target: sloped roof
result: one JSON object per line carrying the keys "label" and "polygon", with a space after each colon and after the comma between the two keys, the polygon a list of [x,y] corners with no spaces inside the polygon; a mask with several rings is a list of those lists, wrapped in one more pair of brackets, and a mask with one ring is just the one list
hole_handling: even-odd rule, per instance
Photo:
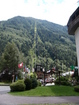
{"label": "sloped roof", "polygon": [[68,33],[71,35],[74,35],[76,30],[79,26],[79,6],[73,13],[70,17],[69,20],[67,24],[68,29]]}

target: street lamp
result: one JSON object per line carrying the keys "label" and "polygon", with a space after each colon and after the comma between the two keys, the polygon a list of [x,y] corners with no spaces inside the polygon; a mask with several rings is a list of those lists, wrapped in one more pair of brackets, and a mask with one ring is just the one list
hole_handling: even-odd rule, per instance
{"label": "street lamp", "polygon": [[45,69],[43,68],[44,80],[44,87],[45,85]]}

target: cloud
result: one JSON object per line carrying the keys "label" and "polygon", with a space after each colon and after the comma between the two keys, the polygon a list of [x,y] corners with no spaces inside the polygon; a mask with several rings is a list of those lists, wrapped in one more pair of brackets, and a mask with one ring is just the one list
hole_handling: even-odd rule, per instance
{"label": "cloud", "polygon": [[77,0],[0,0],[0,20],[5,20],[9,18],[11,18],[15,16],[19,16],[17,15],[28,17],[28,16],[36,18],[41,19],[47,20],[58,24],[65,25],[66,25],[68,20],[70,16],[77,7]]}
{"label": "cloud", "polygon": [[[70,0],[27,0],[30,2],[26,4],[28,5],[29,4],[32,8],[32,12],[31,10],[28,14],[30,15],[28,16],[32,16],[36,18],[43,19],[53,22],[58,24],[65,25],[66,25],[70,16],[77,7],[77,0],[72,0],[74,1]],[[28,9],[30,9],[29,6]]]}

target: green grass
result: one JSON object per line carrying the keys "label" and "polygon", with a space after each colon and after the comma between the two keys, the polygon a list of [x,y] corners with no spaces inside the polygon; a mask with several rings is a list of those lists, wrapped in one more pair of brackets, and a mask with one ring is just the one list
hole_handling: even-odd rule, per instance
{"label": "green grass", "polygon": [[10,85],[10,83],[0,82],[0,86],[5,86]]}
{"label": "green grass", "polygon": [[45,86],[47,87],[38,87],[34,89],[28,90],[30,91],[16,92],[10,92],[10,94],[20,96],[79,96],[79,93],[74,91],[74,87],[68,86],[47,86],[49,87]]}

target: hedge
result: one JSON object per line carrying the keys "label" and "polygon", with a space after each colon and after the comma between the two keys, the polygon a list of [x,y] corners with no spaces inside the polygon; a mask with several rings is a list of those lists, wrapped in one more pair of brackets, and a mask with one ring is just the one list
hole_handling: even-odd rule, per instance
{"label": "hedge", "polygon": [[75,86],[74,85],[74,90],[77,92],[79,92],[79,85]]}
{"label": "hedge", "polygon": [[17,82],[13,82],[10,86],[10,88],[12,92],[15,91],[24,91],[25,89],[25,87],[24,80],[18,80]]}

